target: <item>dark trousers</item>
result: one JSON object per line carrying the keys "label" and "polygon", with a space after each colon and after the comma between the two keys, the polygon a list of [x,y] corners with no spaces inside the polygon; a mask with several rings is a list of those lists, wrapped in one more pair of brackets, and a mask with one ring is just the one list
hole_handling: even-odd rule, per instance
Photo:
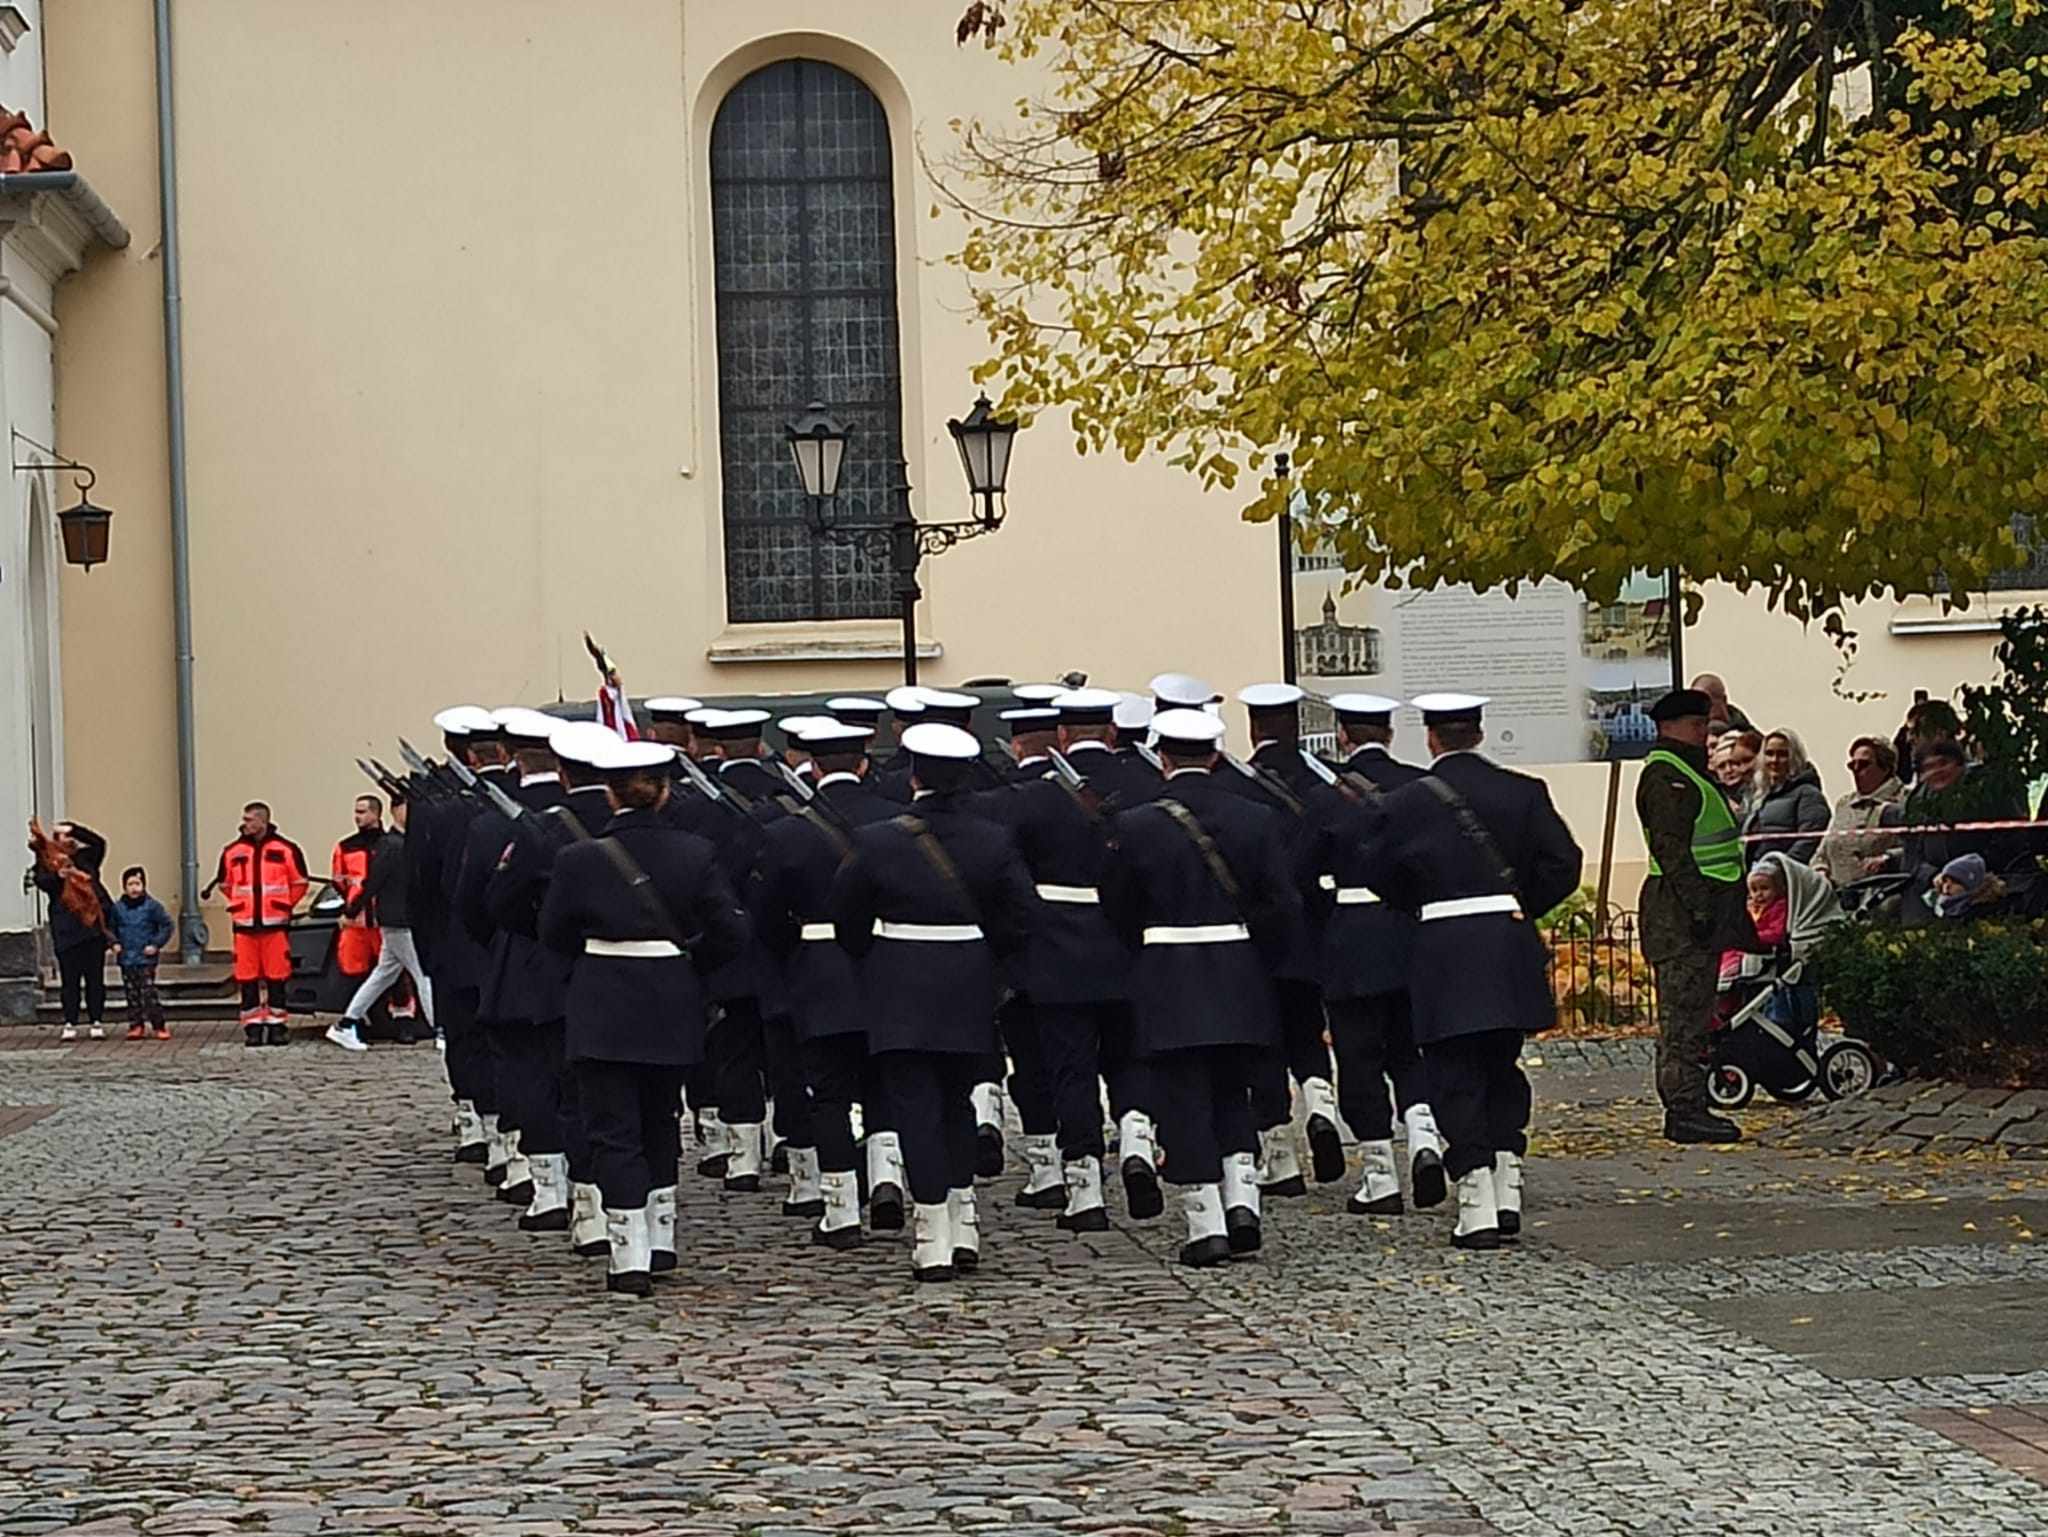
{"label": "dark trousers", "polygon": [[454,1098],[471,1100],[479,1114],[496,1114],[499,1108],[489,1046],[476,1016],[480,991],[475,987],[452,987],[434,978],[433,987],[436,1020],[445,1035],[445,1066]]}
{"label": "dark trousers", "polygon": [[765,1019],[763,1028],[765,1077],[774,1101],[774,1132],[793,1148],[814,1148],[813,1110],[807,1088],[802,1058],[798,1049],[794,1021],[787,1015]]}
{"label": "dark trousers", "polygon": [[747,1125],[762,1123],[766,1112],[763,1073],[763,1025],[758,998],[739,998],[726,1001],[707,1034],[706,1062],[711,1078],[711,1090],[724,1124]]}
{"label": "dark trousers", "polygon": [[587,1135],[591,1168],[607,1209],[630,1210],[645,1206],[651,1190],[676,1185],[680,1147],[678,1112],[681,1069],[675,1067],[578,1059],[571,1067],[577,1082],[575,1093]]}
{"label": "dark trousers", "polygon": [[[1058,1129],[1058,1113],[1039,1026],[1037,1007],[1021,995],[1013,995],[998,1011],[997,1022],[1010,1061],[1006,1087],[1026,1135],[1051,1135]],[[997,1058],[983,1068],[980,1082],[1004,1082],[1002,1060]]]}
{"label": "dark trousers", "polygon": [[[1395,1111],[1431,1101],[1421,1057],[1414,1040],[1409,996],[1405,990],[1363,998],[1329,1000],[1327,1007],[1338,1072],[1337,1090],[1340,1109],[1353,1134],[1362,1141],[1381,1142],[1391,1140]],[[1388,1091],[1389,1078],[1394,1086],[1391,1098]]]}
{"label": "dark trousers", "polygon": [[1056,1115],[1058,1143],[1064,1160],[1104,1156],[1100,1086],[1105,1061],[1116,1049],[1115,1033],[1119,1024],[1124,1025],[1127,1057],[1129,1006],[1119,1003],[1038,1004],[1034,1007],[1035,1023]]}
{"label": "dark trousers", "polygon": [[146,1024],[161,1028],[165,1024],[167,1016],[157,985],[157,961],[151,960],[135,965],[123,964],[120,969],[131,1024]]}
{"label": "dark trousers", "polygon": [[527,1155],[565,1153],[562,1127],[560,1079],[563,1067],[563,1021],[555,1020],[509,1028],[503,1033],[506,1075],[501,1084],[501,1097],[508,1102],[521,1136],[521,1151]]}
{"label": "dark trousers", "polygon": [[1289,1074],[1299,1083],[1312,1078],[1331,1079],[1332,1073],[1322,996],[1317,983],[1281,977],[1275,981],[1275,994],[1281,1026],[1282,1050],[1263,1061],[1253,1085],[1255,1119],[1260,1129],[1281,1124],[1290,1119]]}
{"label": "dark trousers", "polygon": [[524,1105],[517,1078],[518,1045],[514,1038],[515,1034],[530,1028],[526,1025],[487,1020],[481,1024],[480,1029],[497,1092],[497,1109],[501,1131],[524,1130],[520,1118]]}
{"label": "dark trousers", "polygon": [[1426,1051],[1433,1112],[1447,1144],[1444,1160],[1445,1173],[1453,1180],[1492,1163],[1497,1153],[1525,1154],[1532,1098],[1530,1084],[1518,1064],[1524,1037],[1520,1031],[1498,1030],[1454,1037],[1430,1045]]}
{"label": "dark trousers", "polygon": [[877,1053],[879,1078],[899,1139],[912,1201],[927,1206],[945,1201],[951,1190],[972,1188],[976,1163],[976,1125],[970,1096],[976,1084],[983,1081],[984,1058],[975,1054],[905,1051]]}
{"label": "dark trousers", "polygon": [[1659,1097],[1667,1110],[1699,1113],[1708,1109],[1707,1078],[1704,1063],[1718,985],[1718,955],[1710,951],[1685,951],[1655,964],[1658,1035],[1655,1076]]}
{"label": "dark trousers", "polygon": [[683,1094],[693,1115],[701,1116],[705,1111],[717,1109],[712,1075],[706,1062],[699,1062],[683,1070]]}
{"label": "dark trousers", "polygon": [[1127,1112],[1136,1111],[1153,1114],[1155,1097],[1150,1088],[1149,1061],[1135,1053],[1135,1019],[1129,1004],[1108,1005],[1101,1017],[1098,1046],[1100,1070],[1107,1090],[1112,1116],[1120,1120]]}
{"label": "dark trousers", "polygon": [[105,939],[94,938],[57,952],[63,1014],[66,1024],[76,1027],[81,1021],[81,1000],[84,1005],[89,1023],[96,1024],[104,1023],[106,992],[104,969],[107,947]]}
{"label": "dark trousers", "polygon": [[822,1173],[856,1172],[859,1156],[851,1129],[851,1107],[856,1100],[862,1103],[864,1128],[870,1134],[885,1128],[885,1114],[879,1101],[875,1071],[866,1049],[866,1036],[856,1033],[819,1037],[803,1042],[800,1052],[809,1096],[811,1125]]}
{"label": "dark trousers", "polygon": [[1273,1049],[1234,1045],[1197,1047],[1160,1053],[1149,1060],[1151,1084],[1156,1101],[1156,1116],[1165,1152],[1164,1179],[1180,1186],[1220,1181],[1224,1155],[1257,1151],[1257,1128],[1252,1109],[1252,1085]]}

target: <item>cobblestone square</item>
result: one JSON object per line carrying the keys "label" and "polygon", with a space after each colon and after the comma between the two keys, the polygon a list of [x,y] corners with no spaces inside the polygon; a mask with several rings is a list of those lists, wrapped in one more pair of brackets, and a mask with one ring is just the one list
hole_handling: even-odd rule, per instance
{"label": "cobblestone square", "polygon": [[[1089,1533],[1160,1537],[1247,1532],[1486,1534],[2037,1534],[2043,1530],[2039,1425],[2048,1255],[2032,1239],[2043,1190],[2013,1161],[1862,1162],[1754,1147],[1711,1153],[1651,1144],[1640,1068],[1571,1051],[1535,1071],[1542,1138],[1520,1252],[1454,1256],[1443,1215],[1353,1218],[1338,1187],[1270,1206],[1264,1255],[1215,1273],[1181,1270],[1172,1219],[1071,1238],[1011,1204],[1016,1172],[983,1187],[986,1262],[971,1282],[922,1289],[892,1240],[829,1256],[779,1212],[779,1190],[735,1198],[685,1176],[683,1271],[647,1304],[605,1297],[598,1268],[488,1199],[476,1169],[449,1162],[441,1064],[429,1049],[243,1051],[221,1027],[194,1027],[172,1042],[79,1044],[24,1030],[0,1041],[0,1157],[14,1178],[0,1218],[0,1533]],[[1910,1371],[1869,1368],[1856,1331],[1913,1324]],[[2009,1351],[1981,1339],[1983,1318],[1999,1319]]]}

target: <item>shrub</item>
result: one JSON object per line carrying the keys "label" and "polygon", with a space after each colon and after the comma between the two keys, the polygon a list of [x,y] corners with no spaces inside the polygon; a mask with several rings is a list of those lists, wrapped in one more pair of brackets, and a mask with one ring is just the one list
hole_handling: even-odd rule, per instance
{"label": "shrub", "polygon": [[1860,1038],[1906,1072],[1991,1084],[2048,1085],[2048,920],[1985,920],[1909,928],[1854,923],[1838,925],[1823,943],[1819,957],[1823,997],[1846,1033]]}

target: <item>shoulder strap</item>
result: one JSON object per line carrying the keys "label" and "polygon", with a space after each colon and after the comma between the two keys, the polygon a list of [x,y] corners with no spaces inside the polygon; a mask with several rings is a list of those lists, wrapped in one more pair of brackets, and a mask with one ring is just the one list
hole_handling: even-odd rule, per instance
{"label": "shoulder strap", "polygon": [[1196,848],[1213,877],[1234,906],[1242,906],[1241,887],[1223,854],[1192,812],[1176,799],[1161,797],[1149,803],[1166,814]]}
{"label": "shoulder strap", "polygon": [[952,860],[924,820],[913,815],[905,815],[893,819],[894,824],[910,835],[927,861],[969,913],[978,915],[979,910]]}
{"label": "shoulder strap", "polygon": [[1338,773],[1339,783],[1352,790],[1354,799],[1369,804],[1381,798],[1384,792],[1379,785],[1356,770],[1344,769]]}
{"label": "shoulder strap", "polygon": [[813,826],[826,840],[843,860],[852,852],[852,844],[846,833],[814,802],[805,805],[795,814]]}
{"label": "shoulder strap", "polygon": [[584,824],[566,803],[547,808],[546,814],[553,816],[565,827],[574,841],[587,841],[592,837]]}
{"label": "shoulder strap", "polygon": [[619,838],[606,836],[594,840],[596,846],[603,850],[615,869],[625,881],[663,936],[687,951],[689,946],[672,914],[654,886],[651,879]]}
{"label": "shoulder strap", "polygon": [[1305,805],[1286,782],[1271,770],[1251,760],[1246,760],[1245,766],[1250,772],[1253,782],[1257,784],[1284,809],[1298,818],[1305,814]]}
{"label": "shoulder strap", "polygon": [[1422,781],[1452,815],[1462,835],[1493,867],[1508,893],[1520,894],[1519,879],[1513,867],[1505,858],[1493,837],[1463,797],[1451,786],[1434,773],[1423,776]]}

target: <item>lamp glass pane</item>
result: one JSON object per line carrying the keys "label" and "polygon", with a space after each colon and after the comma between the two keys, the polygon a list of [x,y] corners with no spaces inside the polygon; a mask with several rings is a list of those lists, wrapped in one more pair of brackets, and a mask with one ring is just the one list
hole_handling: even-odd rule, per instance
{"label": "lamp glass pane", "polygon": [[839,436],[830,436],[819,440],[820,465],[817,494],[828,498],[837,495],[846,447],[846,438]]}
{"label": "lamp glass pane", "polygon": [[789,447],[801,483],[807,495],[815,497],[825,494],[822,488],[821,445],[817,438],[805,435],[792,435],[789,439]]}

